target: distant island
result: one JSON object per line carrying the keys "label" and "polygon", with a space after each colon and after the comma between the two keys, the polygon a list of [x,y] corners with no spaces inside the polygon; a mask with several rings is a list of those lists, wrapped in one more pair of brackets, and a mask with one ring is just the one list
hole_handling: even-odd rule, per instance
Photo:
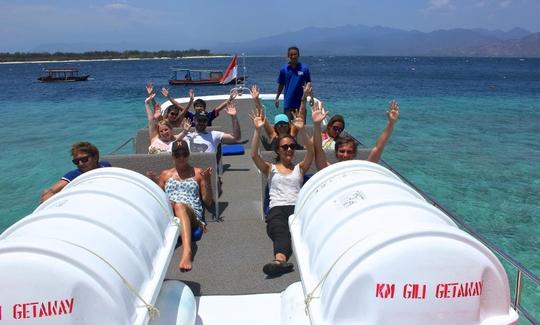
{"label": "distant island", "polygon": [[127,59],[138,58],[138,59],[167,57],[168,58],[200,56],[214,56],[227,55],[225,54],[214,54],[209,51],[211,50],[203,49],[199,50],[193,49],[180,51],[176,50],[148,51],[144,51],[132,50],[119,52],[115,51],[91,51],[82,53],[70,52],[57,52],[53,53],[43,52],[30,52],[26,53],[22,52],[8,53],[4,53],[0,52],[0,62],[19,62],[42,61],[56,61],[79,60],[120,59]]}

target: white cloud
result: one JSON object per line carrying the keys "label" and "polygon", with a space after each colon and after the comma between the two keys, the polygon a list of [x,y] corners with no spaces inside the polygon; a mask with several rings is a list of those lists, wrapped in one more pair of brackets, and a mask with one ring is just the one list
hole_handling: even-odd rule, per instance
{"label": "white cloud", "polygon": [[448,10],[446,9],[451,10],[455,9],[454,5],[452,4],[450,0],[429,0],[427,10],[429,11]]}
{"label": "white cloud", "polygon": [[504,8],[508,7],[511,3],[511,1],[510,0],[506,0],[499,3],[499,5],[500,7]]}

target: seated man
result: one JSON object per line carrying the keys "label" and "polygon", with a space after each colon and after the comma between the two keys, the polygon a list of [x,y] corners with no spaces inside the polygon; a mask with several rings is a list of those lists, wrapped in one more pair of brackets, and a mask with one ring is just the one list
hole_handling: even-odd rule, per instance
{"label": "seated man", "polygon": [[79,142],[72,145],[71,154],[73,158],[72,161],[78,168],[67,173],[56,183],[48,189],[43,191],[41,195],[40,202],[44,202],[45,201],[55,194],[61,191],[66,185],[77,177],[84,173],[97,168],[106,167],[111,167],[110,163],[106,161],[99,161],[99,151],[95,146],[88,142]]}
{"label": "seated man", "polygon": [[[396,101],[394,100],[389,103],[389,108],[387,112],[388,122],[385,128],[377,140],[375,145],[371,150],[368,156],[367,160],[375,163],[379,161],[385,146],[392,133],[395,123],[399,116],[399,107]],[[321,128],[321,123],[327,115],[320,102],[312,107],[313,114],[312,114],[314,129],[313,141],[315,149],[315,160],[318,171],[330,165],[326,158],[322,145]],[[356,157],[357,145],[353,138],[346,136],[341,136],[335,139],[335,153],[338,161],[352,160]]]}
{"label": "seated man", "polygon": [[[198,99],[193,102],[193,105],[195,110],[195,114],[190,112],[189,111],[189,105],[185,108],[183,107],[171,96],[166,88],[163,88],[162,92],[167,99],[172,103],[174,107],[178,107],[181,109],[179,115],[181,119],[185,116],[191,121],[193,127],[197,126],[196,125],[195,116],[198,113],[204,114],[207,116],[208,120],[207,126],[212,126],[212,121],[219,116],[220,111],[222,110],[236,98],[237,94],[237,90],[235,89],[231,90],[229,98],[220,104],[210,112],[206,111],[207,106],[206,102],[202,99]],[[190,96],[194,96],[191,90],[190,92]],[[190,101],[191,99],[194,97],[190,97]]]}
{"label": "seated man", "polygon": [[227,106],[226,113],[231,116],[233,132],[232,134],[214,130],[206,131],[208,124],[208,116],[202,112],[198,112],[195,116],[195,132],[190,132],[186,135],[185,139],[189,146],[191,152],[216,152],[220,143],[235,143],[241,139],[241,133],[240,126],[236,115],[237,113],[234,102],[230,102]]}

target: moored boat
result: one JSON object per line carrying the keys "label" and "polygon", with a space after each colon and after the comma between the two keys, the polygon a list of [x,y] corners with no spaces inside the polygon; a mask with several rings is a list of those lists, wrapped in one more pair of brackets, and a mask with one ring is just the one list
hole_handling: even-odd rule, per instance
{"label": "moored boat", "polygon": [[219,70],[197,70],[185,68],[172,68],[172,74],[169,80],[169,85],[222,85],[239,84],[244,82],[245,76],[237,76],[237,57],[235,54],[225,71]]}
{"label": "moored boat", "polygon": [[89,74],[81,75],[79,73],[79,69],[75,68],[48,68],[44,69],[45,75],[38,78],[39,82],[66,82],[83,81],[87,81],[90,75]]}

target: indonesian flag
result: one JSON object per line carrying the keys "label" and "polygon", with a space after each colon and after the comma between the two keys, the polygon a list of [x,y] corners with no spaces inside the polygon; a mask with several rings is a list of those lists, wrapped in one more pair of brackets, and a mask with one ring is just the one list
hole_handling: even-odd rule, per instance
{"label": "indonesian flag", "polygon": [[235,55],[232,59],[223,76],[221,80],[220,81],[221,84],[227,84],[229,83],[237,77],[237,55]]}

